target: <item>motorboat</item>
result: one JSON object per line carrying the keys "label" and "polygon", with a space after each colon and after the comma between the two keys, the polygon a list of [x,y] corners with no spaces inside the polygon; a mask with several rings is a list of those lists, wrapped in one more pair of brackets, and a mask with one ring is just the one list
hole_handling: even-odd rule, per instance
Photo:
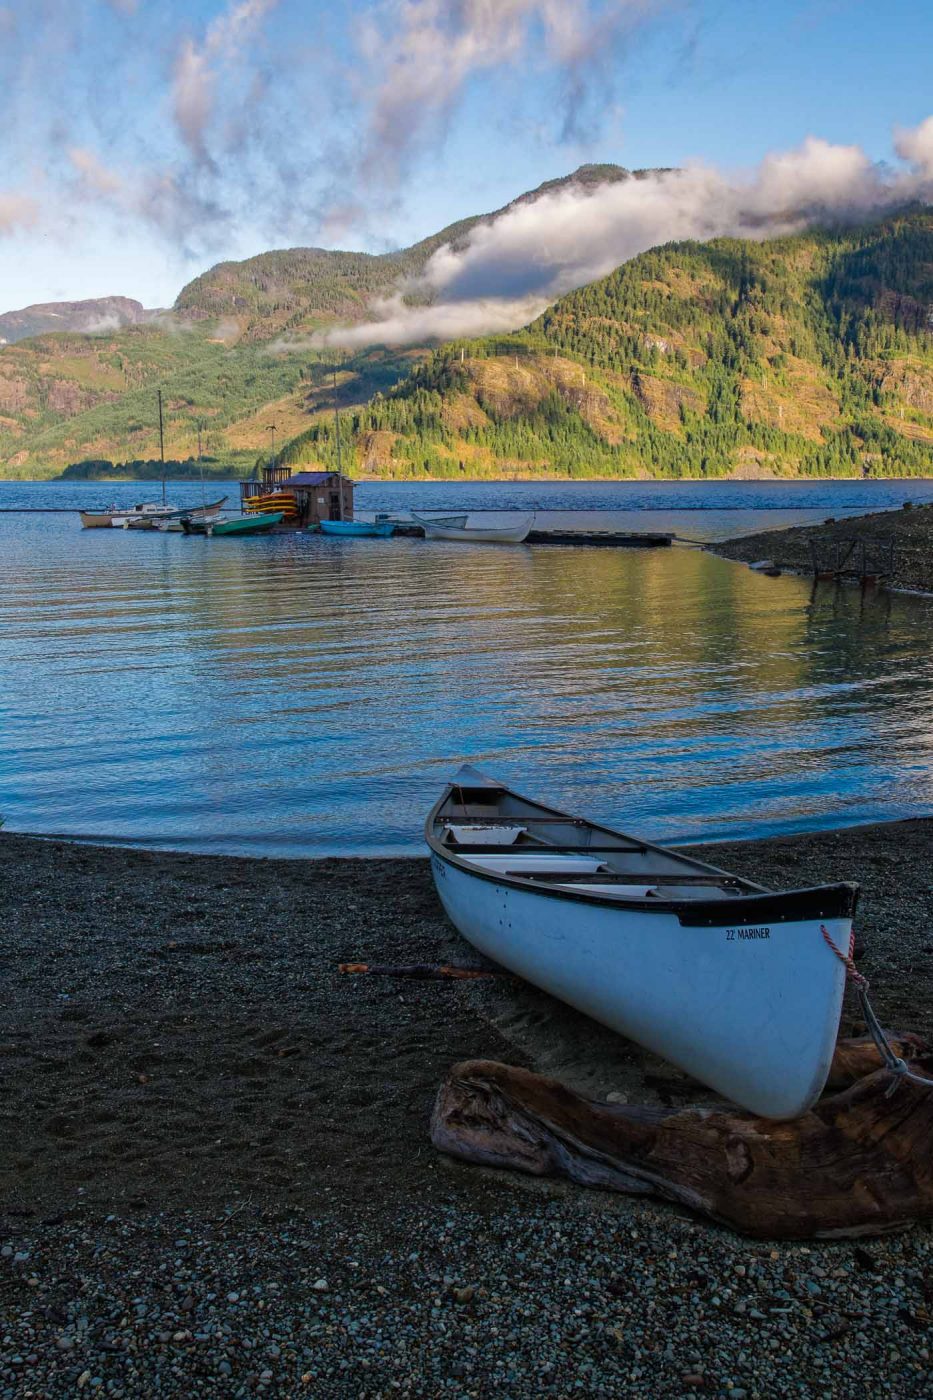
{"label": "motorboat", "polygon": [[309,529],[319,529],[322,534],[344,538],[372,537],[385,538],[391,536],[395,529],[395,521],[385,516],[377,515],[373,521],[353,520],[321,520],[318,527],[309,527]]}
{"label": "motorboat", "polygon": [[186,517],[182,517],[182,527],[185,535],[198,533],[210,536],[242,536],[267,532],[282,522],[285,512],[272,512],[265,514],[253,514],[215,520],[192,520]]}

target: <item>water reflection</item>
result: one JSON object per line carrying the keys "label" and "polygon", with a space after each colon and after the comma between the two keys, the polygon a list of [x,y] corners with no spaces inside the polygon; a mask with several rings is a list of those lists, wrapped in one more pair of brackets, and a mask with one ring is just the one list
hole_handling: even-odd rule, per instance
{"label": "water reflection", "polygon": [[930,739],[933,601],[762,577],[698,551],[467,547],[410,540],[333,541],[299,536],[227,541],[87,532],[37,517],[33,524],[3,522],[0,573],[6,607],[0,631],[0,810],[12,829],[94,834],[257,853],[419,849],[424,810],[451,767],[468,758],[527,788],[664,839],[785,830],[930,810],[933,767]]}

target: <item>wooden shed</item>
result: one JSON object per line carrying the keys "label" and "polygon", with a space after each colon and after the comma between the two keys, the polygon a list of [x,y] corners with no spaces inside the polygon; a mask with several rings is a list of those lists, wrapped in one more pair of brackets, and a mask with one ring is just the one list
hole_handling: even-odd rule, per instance
{"label": "wooden shed", "polygon": [[353,482],[343,474],[331,471],[292,471],[289,467],[271,466],[263,469],[262,479],[241,482],[241,503],[244,511],[286,509],[285,523],[302,528],[319,524],[323,520],[353,520]]}

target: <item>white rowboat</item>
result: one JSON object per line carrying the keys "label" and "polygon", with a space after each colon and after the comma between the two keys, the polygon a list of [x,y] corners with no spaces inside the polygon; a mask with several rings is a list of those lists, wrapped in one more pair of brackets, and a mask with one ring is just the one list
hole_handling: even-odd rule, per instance
{"label": "white rowboat", "polygon": [[472,768],[463,767],[429,814],[425,830],[436,887],[445,911],[462,934],[484,954],[581,1011],[658,1054],[751,1112],[773,1119],[791,1119],[807,1111],[825,1086],[839,1028],[847,967],[826,940],[848,955],[858,886],[849,882],[777,893],[685,856],[524,798]]}
{"label": "white rowboat", "polygon": [[459,517],[460,523],[453,523],[454,518],[442,519],[432,519],[423,517],[411,511],[412,519],[424,529],[425,538],[453,541],[499,543],[523,543],[530,531],[534,521],[534,514],[529,515],[517,525],[506,527],[468,526],[466,522],[467,516]]}

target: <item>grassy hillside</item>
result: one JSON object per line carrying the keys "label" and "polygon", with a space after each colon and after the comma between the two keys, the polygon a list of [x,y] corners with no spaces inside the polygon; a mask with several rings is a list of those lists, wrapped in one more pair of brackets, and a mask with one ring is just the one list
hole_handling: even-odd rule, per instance
{"label": "grassy hillside", "polygon": [[[653,476],[933,474],[933,212],[927,208],[856,231],[810,234],[759,243],[731,240],[670,245],[641,255],[607,277],[561,299],[530,327],[514,335],[448,345],[436,351],[389,394],[348,416],[345,426],[354,470],[360,475],[433,476],[469,475]],[[322,420],[289,444],[285,454],[291,462],[334,460],[333,425]]]}
{"label": "grassy hillside", "polygon": [[[5,458],[6,475],[23,477],[56,475],[70,463],[93,458],[121,461],[159,457],[156,387],[163,388],[166,457],[184,459],[196,452],[198,423],[202,425],[202,450],[243,475],[270,446],[269,424],[275,423],[279,443],[315,423],[317,413],[333,411],[331,357],[307,352],[271,355],[261,344],[228,344],[212,335],[211,322],[187,330],[168,333],[151,327],[133,327],[109,337],[56,336],[23,342],[0,354],[0,457]],[[393,386],[414,363],[411,352],[361,354],[339,369],[341,401],[346,406],[365,402],[375,393]]]}

